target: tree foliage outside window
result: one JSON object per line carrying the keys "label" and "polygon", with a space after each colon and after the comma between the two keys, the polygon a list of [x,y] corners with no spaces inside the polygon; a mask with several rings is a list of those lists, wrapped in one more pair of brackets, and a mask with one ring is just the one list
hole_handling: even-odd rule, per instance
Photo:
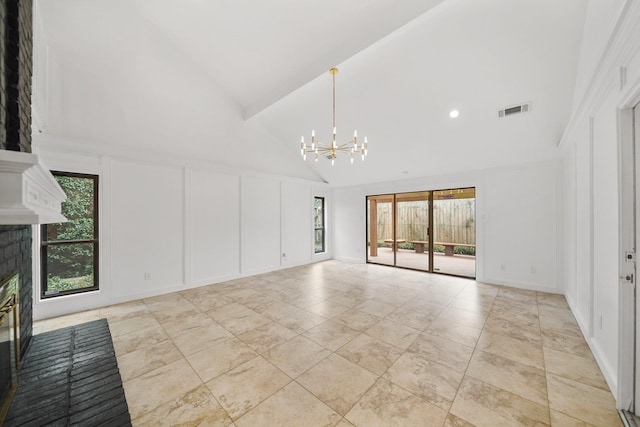
{"label": "tree foliage outside window", "polygon": [[326,251],[325,246],[325,203],[323,197],[314,197],[314,241],[315,253],[321,253]]}
{"label": "tree foliage outside window", "polygon": [[97,263],[98,257],[98,220],[97,215],[98,177],[94,175],[85,175],[60,172],[52,172],[55,178],[62,188],[67,196],[67,200],[62,204],[62,214],[67,218],[69,222],[43,225],[41,235],[42,261],[42,297],[48,297],[58,295],[98,289]]}

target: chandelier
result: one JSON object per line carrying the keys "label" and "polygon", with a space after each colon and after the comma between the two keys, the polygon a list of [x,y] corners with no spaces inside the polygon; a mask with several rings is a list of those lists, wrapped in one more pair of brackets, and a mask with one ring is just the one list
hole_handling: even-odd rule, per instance
{"label": "chandelier", "polygon": [[333,167],[338,153],[349,155],[351,164],[354,162],[354,155],[360,155],[363,162],[368,152],[367,136],[364,137],[364,142],[358,145],[357,130],[354,130],[353,139],[343,144],[338,145],[337,140],[336,115],[335,77],[338,71],[338,68],[331,68],[330,71],[333,81],[333,125],[332,140],[330,144],[324,144],[316,141],[315,130],[311,131],[311,144],[306,144],[304,140],[304,136],[301,137],[300,147],[302,156],[305,161],[307,157],[307,153],[313,154],[317,163],[320,155],[325,155],[330,160]]}

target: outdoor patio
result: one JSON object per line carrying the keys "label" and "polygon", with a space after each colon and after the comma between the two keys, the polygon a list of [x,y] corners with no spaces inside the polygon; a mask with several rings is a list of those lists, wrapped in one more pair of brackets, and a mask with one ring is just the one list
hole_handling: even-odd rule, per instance
{"label": "outdoor patio", "polygon": [[[435,252],[434,259],[435,272],[475,278],[475,256],[462,255],[446,256],[442,253]],[[400,267],[423,270],[428,270],[428,252],[421,253],[417,253],[413,250],[398,249],[397,254],[397,266]],[[394,265],[394,258],[392,248],[379,247],[377,256],[369,256],[367,261],[375,263],[389,265]]]}

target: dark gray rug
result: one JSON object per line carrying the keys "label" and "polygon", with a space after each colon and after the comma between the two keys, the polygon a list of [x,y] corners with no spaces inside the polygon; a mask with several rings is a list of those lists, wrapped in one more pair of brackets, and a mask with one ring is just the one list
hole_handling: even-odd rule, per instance
{"label": "dark gray rug", "polygon": [[99,320],[40,334],[34,336],[21,366],[18,387],[4,424],[10,426],[131,426],[131,421],[118,368],[107,319]]}

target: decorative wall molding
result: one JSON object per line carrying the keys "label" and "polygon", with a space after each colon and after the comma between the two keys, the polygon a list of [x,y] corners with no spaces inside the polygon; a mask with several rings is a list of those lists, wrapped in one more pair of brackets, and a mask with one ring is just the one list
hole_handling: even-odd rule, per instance
{"label": "decorative wall molding", "polygon": [[30,153],[0,150],[0,224],[7,225],[30,224],[40,224],[60,222],[65,222],[66,218],[61,213],[61,203],[66,199],[66,195],[48,170],[39,163],[38,156]]}
{"label": "decorative wall molding", "polygon": [[[573,112],[562,137],[558,144],[559,148],[576,139],[582,125],[598,106],[603,98],[602,94],[607,92],[606,88],[617,81],[619,86],[620,72],[620,66],[625,67],[640,48],[640,3],[633,0],[626,0],[621,8],[610,36],[596,65],[582,98],[577,107]],[[625,84],[636,81],[640,76],[630,75],[629,69],[625,73]]]}

